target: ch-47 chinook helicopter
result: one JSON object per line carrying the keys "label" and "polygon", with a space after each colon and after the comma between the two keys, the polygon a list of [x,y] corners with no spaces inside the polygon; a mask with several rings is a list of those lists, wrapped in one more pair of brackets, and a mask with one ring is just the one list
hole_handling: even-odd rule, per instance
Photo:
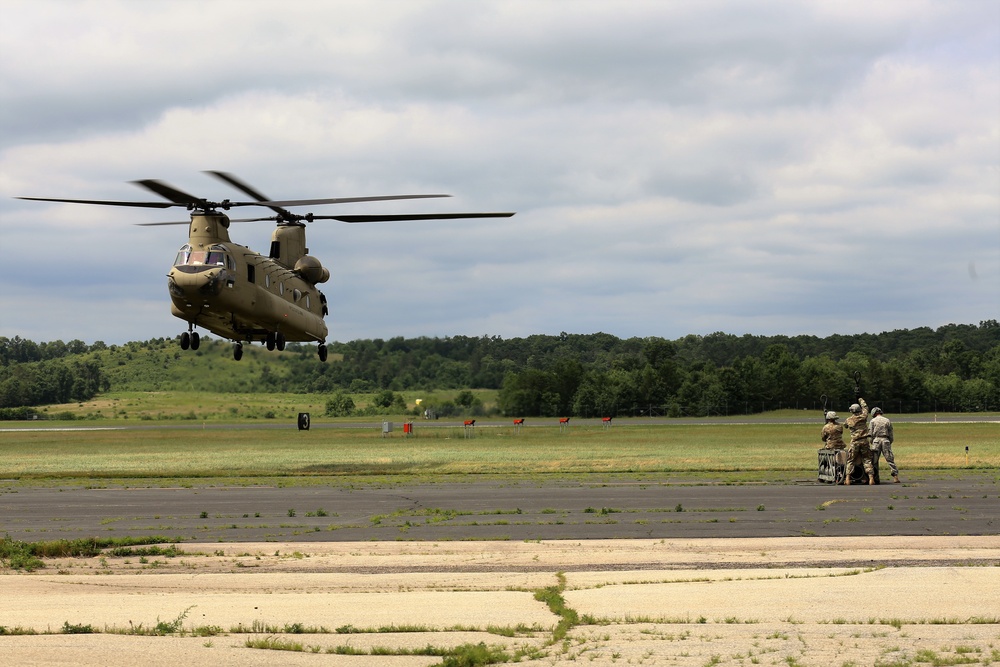
{"label": "ch-47 chinook helicopter", "polygon": [[[367,215],[320,215],[291,213],[286,207],[362,202],[449,197],[441,194],[397,195],[299,200],[272,200],[229,173],[212,171],[206,172],[247,194],[253,201],[211,201],[190,195],[159,180],[143,180],[134,182],[170,201],[142,202],[26,197],[18,198],[28,200],[147,208],[185,207],[190,213],[190,222],[137,223],[144,226],[189,224],[189,240],[180,249],[167,277],[172,314],[188,323],[188,330],[179,335],[181,348],[197,350],[200,342],[197,326],[235,342],[234,359],[242,359],[244,342],[263,342],[269,350],[283,350],[286,342],[317,342],[320,361],[327,361],[326,339],[328,332],[324,319],[328,312],[327,298],[316,286],[330,279],[329,270],[307,252],[304,224],[317,220],[336,220],[348,223],[510,217],[515,213],[450,213]],[[232,241],[229,234],[230,222],[276,221],[268,256],[262,255]],[[231,220],[223,211],[246,206],[268,207],[275,214],[267,217]]]}

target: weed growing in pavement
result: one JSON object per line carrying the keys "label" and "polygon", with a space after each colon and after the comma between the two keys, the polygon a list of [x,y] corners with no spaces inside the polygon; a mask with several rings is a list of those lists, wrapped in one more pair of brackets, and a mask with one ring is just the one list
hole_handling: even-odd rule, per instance
{"label": "weed growing in pavement", "polygon": [[[508,662],[520,659],[530,653],[520,652],[514,656],[509,655],[500,647],[488,646],[484,643],[467,644],[452,648],[442,648],[429,645],[419,648],[393,648],[376,646],[366,649],[343,645],[327,648],[324,653],[337,655],[356,656],[434,656],[443,658],[441,665],[445,667],[470,667]],[[302,642],[271,635],[264,637],[252,637],[245,640],[244,646],[248,648],[283,651],[319,653],[324,652],[319,645],[307,645]]]}
{"label": "weed growing in pavement", "polygon": [[534,599],[546,603],[552,613],[560,617],[560,620],[553,631],[553,635],[549,645],[554,644],[564,639],[571,628],[580,622],[578,613],[567,606],[562,594],[565,590],[566,584],[566,578],[564,573],[560,572],[556,574],[559,584],[537,590],[534,595]]}
{"label": "weed growing in pavement", "polygon": [[461,667],[493,664],[510,662],[514,658],[506,653],[499,647],[491,647],[482,642],[478,644],[465,644],[454,649],[444,656],[441,667]]}
{"label": "weed growing in pavement", "polygon": [[88,624],[70,624],[67,620],[63,625],[61,630],[62,634],[92,634],[96,632],[92,625]]}
{"label": "weed growing in pavement", "polygon": [[184,620],[190,611],[194,606],[192,605],[179,614],[173,621],[161,621],[158,616],[157,622],[153,629],[153,634],[160,635],[172,634],[180,632],[182,628]]}
{"label": "weed growing in pavement", "polygon": [[284,651],[290,651],[301,652],[305,651],[305,645],[301,642],[273,636],[267,636],[265,637],[251,637],[246,639],[244,643],[244,647],[251,648]]}
{"label": "weed growing in pavement", "polygon": [[[73,540],[60,540],[33,542],[25,542],[11,539],[7,534],[0,542],[0,561],[7,567],[29,571],[45,568],[43,558],[90,557],[99,556],[103,559],[108,555],[116,557],[161,555],[169,557],[184,554],[175,545],[167,548],[148,546],[140,547],[136,545],[150,545],[180,542],[180,537],[171,538],[161,537],[84,538]],[[106,555],[102,555],[103,550],[111,548]],[[107,560],[102,560],[102,566],[106,565]]]}

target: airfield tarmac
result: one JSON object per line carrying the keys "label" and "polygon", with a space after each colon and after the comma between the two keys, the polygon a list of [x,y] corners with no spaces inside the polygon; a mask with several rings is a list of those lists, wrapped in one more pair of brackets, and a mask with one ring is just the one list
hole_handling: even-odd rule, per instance
{"label": "airfield tarmac", "polygon": [[[0,485],[0,529],[14,538],[33,541],[142,534],[177,535],[180,554],[49,560],[41,571],[0,573],[0,648],[6,664],[47,665],[434,665],[441,657],[403,654],[412,649],[486,643],[530,664],[827,665],[995,664],[1000,661],[1000,542],[997,527],[1000,492],[995,474],[965,472],[905,477],[902,485],[835,487],[809,480],[735,486],[674,479],[583,478],[552,483],[485,480],[470,482],[335,484],[284,487],[140,488],[38,488]],[[559,617],[535,595],[544,588],[555,592],[577,616],[565,638],[555,639]],[[184,631],[149,637],[141,631],[173,623]],[[269,642],[281,651],[247,647],[248,640]],[[88,627],[92,634],[65,634],[61,630]],[[52,634],[14,635],[18,629]]]}
{"label": "airfield tarmac", "polygon": [[429,540],[490,540],[617,539],[895,535],[988,535],[1000,533],[1000,481],[987,471],[965,471],[904,474],[902,484],[835,486],[808,479],[738,484],[714,483],[703,475],[583,476],[514,480],[498,477],[445,476],[408,482],[331,477],[296,482],[277,479],[272,485],[159,487],[138,485],[126,487],[103,482],[99,486],[51,488],[0,484],[0,533],[24,541],[126,536],[159,536],[186,542],[294,542]]}

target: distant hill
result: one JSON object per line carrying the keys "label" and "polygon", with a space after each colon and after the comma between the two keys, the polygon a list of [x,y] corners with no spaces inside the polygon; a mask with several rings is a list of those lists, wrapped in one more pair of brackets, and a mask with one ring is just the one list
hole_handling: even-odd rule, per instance
{"label": "distant hill", "polygon": [[161,338],[118,346],[76,341],[37,342],[0,337],[0,409],[81,401],[107,391],[180,391],[318,393],[482,388],[498,390],[501,411],[521,416],[652,414],[740,414],[788,407],[820,410],[822,395],[833,409],[844,410],[854,399],[854,373],[861,373],[863,394],[897,413],[932,410],[975,411],[1000,409],[1000,324],[994,319],[975,325],[960,325],[845,336],[736,336],[719,332],[705,336],[691,335],[672,341],[654,337],[622,339],[603,333],[501,339],[497,336],[364,340],[330,344],[329,362],[318,361],[314,346],[290,344],[284,352],[268,352],[261,346],[246,345],[243,361],[232,360],[232,343],[203,337],[199,351],[182,351],[175,340]]}

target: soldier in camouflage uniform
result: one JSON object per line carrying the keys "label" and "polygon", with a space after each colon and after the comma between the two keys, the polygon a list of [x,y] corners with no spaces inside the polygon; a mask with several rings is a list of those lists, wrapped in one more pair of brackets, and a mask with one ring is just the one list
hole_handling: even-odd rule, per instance
{"label": "soldier in camouflage uniform", "polygon": [[893,427],[891,421],[885,417],[880,407],[875,407],[872,411],[872,419],[869,425],[869,430],[872,440],[873,457],[876,463],[881,453],[889,464],[894,483],[899,483],[898,471],[892,450],[893,437]]}
{"label": "soldier in camouflage uniform", "polygon": [[[822,430],[821,435],[825,449],[843,453],[845,447],[843,440],[843,426],[837,422],[838,418],[836,412],[830,411],[825,413],[826,422]],[[844,470],[842,454],[837,455],[825,468],[821,458],[821,475],[824,471],[828,476],[832,471],[833,483],[839,485],[844,483]]]}
{"label": "soldier in camouflage uniform", "polygon": [[857,396],[858,403],[850,405],[851,416],[846,420],[845,425],[850,431],[851,439],[848,449],[848,458],[845,481],[845,485],[850,485],[852,474],[859,461],[863,466],[865,471],[868,475],[870,485],[874,485],[874,467],[872,453],[870,445],[870,436],[867,423],[868,411],[867,405],[863,398]]}
{"label": "soldier in camouflage uniform", "polygon": [[840,418],[835,412],[831,411],[825,414],[826,422],[822,430],[822,440],[825,444],[826,449],[840,450],[845,449],[845,445],[843,441],[843,433],[844,427],[836,421]]}

